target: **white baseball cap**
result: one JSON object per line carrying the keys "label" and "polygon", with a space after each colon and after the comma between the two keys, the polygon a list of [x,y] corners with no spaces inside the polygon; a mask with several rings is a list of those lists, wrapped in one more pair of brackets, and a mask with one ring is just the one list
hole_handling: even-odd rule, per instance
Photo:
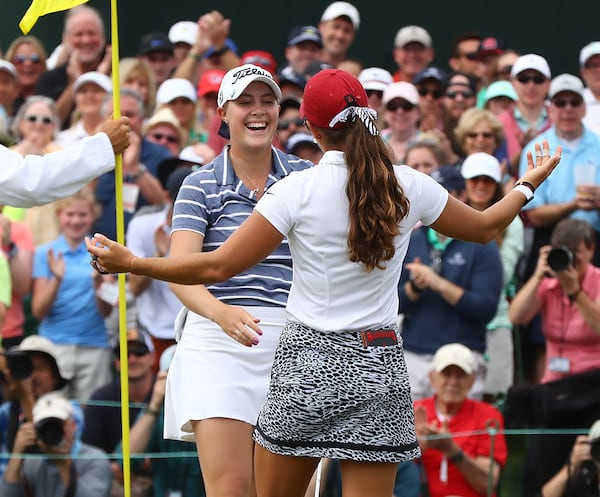
{"label": "white baseball cap", "polygon": [[460,367],[466,374],[472,374],[476,368],[474,356],[471,350],[462,344],[456,343],[451,343],[440,347],[436,352],[432,360],[432,369],[439,373],[449,366],[454,365]]}
{"label": "white baseball cap", "polygon": [[592,441],[600,438],[600,419],[594,422],[591,427],[588,436],[591,442]]}
{"label": "white baseball cap", "polygon": [[15,66],[10,62],[5,60],[0,60],[0,71],[4,71],[7,72],[13,76],[13,78],[16,78],[16,74],[17,75]]}
{"label": "white baseball cap", "polygon": [[385,88],[382,101],[384,105],[385,105],[395,98],[401,98],[409,102],[414,105],[418,105],[419,101],[419,94],[417,88],[413,84],[404,81],[400,82],[396,82],[392,83]]}
{"label": "white baseball cap", "polygon": [[175,44],[178,43],[185,43],[189,45],[193,45],[195,41],[198,29],[197,23],[192,21],[179,21],[171,26],[168,33],[168,37],[171,43]]}
{"label": "white baseball cap", "polygon": [[218,107],[222,108],[226,102],[236,100],[250,84],[256,81],[267,84],[271,89],[275,95],[277,101],[280,102],[282,95],[281,90],[273,78],[270,72],[255,65],[251,64],[244,64],[228,71],[223,78],[219,90],[217,99]]}
{"label": "white baseball cap", "polygon": [[74,81],[73,86],[73,92],[77,92],[82,86],[88,83],[91,83],[96,85],[106,92],[108,93],[112,93],[112,83],[110,78],[106,75],[102,73],[95,71],[90,71],[82,74]]}
{"label": "white baseball cap", "polygon": [[364,89],[369,90],[384,91],[387,86],[394,81],[390,72],[380,67],[370,67],[362,70],[358,78]]}
{"label": "white baseball cap", "polygon": [[54,344],[54,343],[44,336],[34,334],[26,336],[15,349],[29,353],[36,353],[43,354],[53,361],[56,366],[56,370],[59,376],[58,388],[61,388],[67,384],[69,380],[69,378],[57,359],[58,353]]}
{"label": "white baseball cap", "polygon": [[511,73],[511,77],[514,78],[520,73],[526,70],[536,70],[549,79],[551,78],[551,73],[549,65],[545,58],[539,55],[530,53],[518,57],[512,67]]}
{"label": "white baseball cap", "polygon": [[64,421],[70,418],[73,414],[73,405],[66,397],[58,392],[54,391],[40,396],[34,405],[32,415],[34,425],[45,419],[52,418],[56,418]]}
{"label": "white baseball cap", "polygon": [[565,91],[569,91],[577,94],[583,97],[583,93],[584,87],[582,81],[577,77],[570,74],[564,73],[553,78],[550,84],[549,92],[549,96],[551,99],[559,93]]}
{"label": "white baseball cap", "polygon": [[164,81],[157,90],[156,98],[157,104],[166,104],[179,97],[187,98],[188,99],[195,103],[197,100],[197,96],[195,88],[189,80],[181,78],[172,78]]}
{"label": "white baseball cap", "polygon": [[432,48],[432,40],[430,34],[423,27],[415,25],[410,25],[402,28],[398,31],[395,37],[394,46],[397,48],[401,48],[408,44],[408,43],[415,42],[422,44],[426,48]]}
{"label": "white baseball cap", "polygon": [[358,10],[350,3],[342,1],[337,1],[330,4],[323,13],[321,18],[321,22],[325,22],[344,16],[349,18],[355,30],[359,30],[360,20],[360,16]]}
{"label": "white baseball cap", "polygon": [[500,183],[502,175],[501,174],[501,167],[499,161],[493,156],[484,152],[476,152],[467,156],[461,167],[461,174],[466,179],[471,179],[480,176],[486,176],[492,178],[496,183]]}
{"label": "white baseball cap", "polygon": [[585,64],[592,56],[600,54],[600,41],[594,41],[585,46],[581,49],[579,58],[580,66],[584,66]]}

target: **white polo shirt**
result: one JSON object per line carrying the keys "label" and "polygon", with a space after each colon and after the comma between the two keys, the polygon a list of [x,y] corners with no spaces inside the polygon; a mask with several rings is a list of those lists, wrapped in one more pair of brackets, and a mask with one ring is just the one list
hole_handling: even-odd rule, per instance
{"label": "white polo shirt", "polygon": [[426,225],[433,223],[445,208],[448,192],[430,177],[405,166],[394,166],[398,180],[410,202],[410,211],[400,224],[400,234],[395,240],[396,252],[394,258],[386,263],[387,269],[368,272],[363,265],[349,262],[347,246],[349,223],[349,207],[345,189],[347,170],[342,152],[330,151],[325,153],[318,166],[299,172],[295,172],[271,186],[255,207],[280,233],[287,236],[293,261],[293,280],[287,307],[291,318],[312,328],[327,332],[346,330],[376,329],[394,326],[397,320],[398,298],[397,288],[412,229],[419,220]]}

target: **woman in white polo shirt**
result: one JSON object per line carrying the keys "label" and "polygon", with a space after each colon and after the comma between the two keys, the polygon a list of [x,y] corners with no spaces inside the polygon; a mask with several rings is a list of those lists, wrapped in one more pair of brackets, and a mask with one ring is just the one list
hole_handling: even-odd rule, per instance
{"label": "woman in white polo shirt", "polygon": [[[372,110],[367,107],[367,95],[357,79],[343,71],[334,69],[318,72],[306,86],[302,110],[308,127],[325,152],[318,166],[288,176],[270,188],[248,220],[215,252],[163,259],[138,259],[125,248],[98,234],[87,245],[99,264],[110,271],[129,271],[185,284],[223,280],[264,258],[287,235],[294,262],[294,279],[287,306],[288,316],[275,357],[267,399],[256,425],[255,473],[259,497],[302,496],[320,457],[339,458],[345,495],[391,496],[397,463],[419,457],[407,373],[397,327],[397,287],[412,227],[419,221],[453,237],[485,243],[508,225],[535,189],[559,162],[559,156],[550,157],[547,144],[537,148],[536,169],[530,154],[530,167],[521,184],[491,208],[481,213],[452,197],[430,177],[404,166],[393,166],[389,150],[378,134]],[[250,343],[252,331],[244,330],[244,339]]]}

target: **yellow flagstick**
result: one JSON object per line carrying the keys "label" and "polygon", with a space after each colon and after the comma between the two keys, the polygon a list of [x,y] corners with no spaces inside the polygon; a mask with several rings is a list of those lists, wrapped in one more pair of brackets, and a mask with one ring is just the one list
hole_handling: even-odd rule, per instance
{"label": "yellow flagstick", "polygon": [[[122,440],[123,473],[124,481],[124,497],[130,497],[131,493],[130,448],[130,435],[128,371],[127,323],[126,314],[127,305],[126,298],[126,277],[125,273],[118,273],[119,307],[120,376],[121,400]],[[115,119],[120,118],[120,89],[119,66],[119,47],[117,1],[111,0],[111,45],[112,67],[113,103],[113,114]],[[118,154],[115,159],[116,228],[118,243],[123,244],[125,236],[124,231],[123,187],[123,171],[122,154]]]}

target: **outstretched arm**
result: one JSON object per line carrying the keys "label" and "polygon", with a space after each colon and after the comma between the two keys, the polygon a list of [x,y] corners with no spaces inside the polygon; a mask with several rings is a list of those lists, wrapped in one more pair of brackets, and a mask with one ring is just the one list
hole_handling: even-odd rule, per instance
{"label": "outstretched arm", "polygon": [[91,240],[86,239],[87,250],[97,258],[98,265],[110,273],[129,272],[179,284],[204,284],[224,281],[260,262],[278,246],[284,238],[259,212],[255,211],[232,235],[221,247],[211,252],[172,256],[166,259],[160,258],[137,258],[125,247],[97,233]]}
{"label": "outstretched arm", "polygon": [[[475,210],[455,198],[450,196],[442,213],[432,226],[435,230],[451,237],[471,242],[486,243],[490,241],[506,228],[519,212],[524,204],[524,194],[513,189],[499,201],[483,211]],[[528,151],[528,170],[518,182],[526,182],[536,188],[547,178],[558,164],[563,149],[558,146],[554,156],[550,155],[548,143],[544,141],[543,145],[535,144],[535,163],[532,154]]]}

